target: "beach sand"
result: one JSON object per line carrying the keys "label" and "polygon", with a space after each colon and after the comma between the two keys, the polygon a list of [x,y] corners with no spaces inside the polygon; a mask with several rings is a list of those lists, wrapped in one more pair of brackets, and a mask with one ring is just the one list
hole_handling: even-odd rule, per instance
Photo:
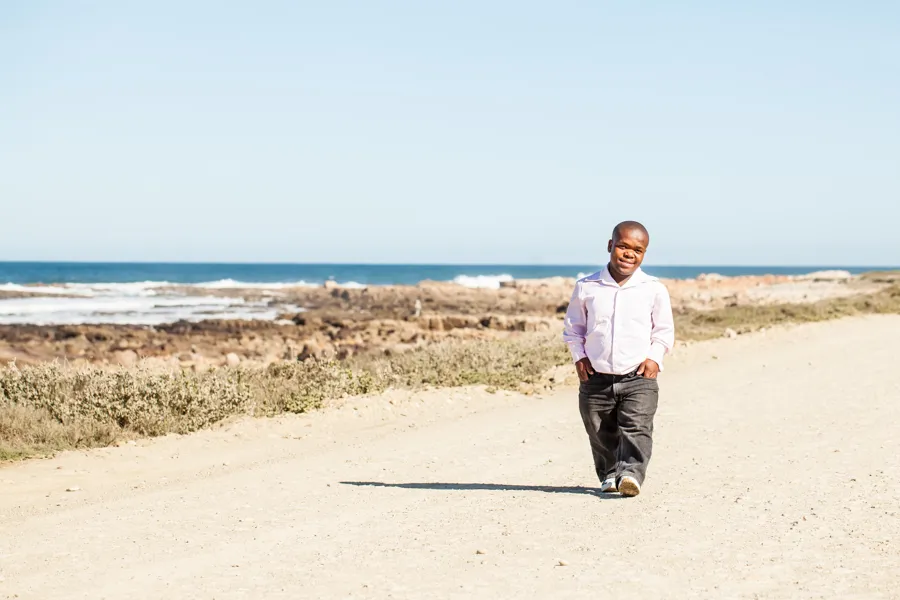
{"label": "beach sand", "polygon": [[900,374],[891,352],[900,329],[900,317],[885,315],[782,328],[682,347],[667,363],[656,426],[655,451],[643,494],[633,500],[599,496],[573,387],[536,397],[474,389],[392,392],[376,398],[349,399],[315,414],[266,420],[240,419],[215,430],[16,464],[0,469],[0,596],[19,599],[94,598],[580,598],[596,596],[619,598],[896,598],[900,596]]}

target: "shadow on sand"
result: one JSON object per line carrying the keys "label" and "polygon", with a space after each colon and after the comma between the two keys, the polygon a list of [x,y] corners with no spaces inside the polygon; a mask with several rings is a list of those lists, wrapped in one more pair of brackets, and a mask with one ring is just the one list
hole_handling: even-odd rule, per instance
{"label": "shadow on sand", "polygon": [[424,483],[392,483],[369,481],[342,481],[341,484],[362,487],[375,487],[447,491],[515,491],[538,492],[560,494],[574,494],[591,495],[604,499],[619,499],[623,497],[618,494],[601,493],[599,488],[593,488],[577,486],[546,486],[480,483],[448,483],[444,482]]}

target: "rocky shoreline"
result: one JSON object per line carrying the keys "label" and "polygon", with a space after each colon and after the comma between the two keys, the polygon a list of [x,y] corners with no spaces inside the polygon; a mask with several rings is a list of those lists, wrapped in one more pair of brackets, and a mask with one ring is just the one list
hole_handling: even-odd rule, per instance
{"label": "rocky shoreline", "polygon": [[[74,364],[133,365],[140,362],[175,368],[199,370],[248,362],[261,364],[314,357],[346,358],[367,353],[390,354],[445,340],[497,339],[529,332],[558,330],[575,279],[556,278],[504,282],[499,289],[472,289],[449,283],[423,282],[415,286],[383,286],[364,288],[344,288],[334,285],[279,290],[277,296],[262,290],[218,290],[214,294],[256,300],[265,298],[276,307],[302,306],[303,312],[284,310],[276,321],[210,320],[153,326],[117,325],[0,325],[0,363],[30,364],[58,360]],[[875,293],[897,280],[894,275],[851,276],[840,271],[797,277],[770,275],[726,278],[712,274],[690,280],[666,280],[676,312],[717,310],[725,307],[817,302],[825,299]],[[198,291],[185,287],[171,290],[188,295]]]}

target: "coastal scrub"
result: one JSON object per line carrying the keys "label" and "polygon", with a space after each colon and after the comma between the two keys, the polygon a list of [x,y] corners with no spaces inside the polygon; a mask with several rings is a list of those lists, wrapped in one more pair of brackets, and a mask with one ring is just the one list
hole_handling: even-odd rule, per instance
{"label": "coastal scrub", "polygon": [[[360,355],[345,361],[314,359],[281,362],[263,366],[225,367],[202,372],[125,367],[88,366],[75,368],[53,362],[20,368],[13,365],[0,368],[0,461],[47,455],[61,450],[105,446],[123,438],[193,432],[238,415],[269,416],[287,412],[302,413],[319,409],[330,399],[381,392],[389,388],[453,387],[471,385],[514,390],[525,384],[538,384],[549,369],[570,362],[569,352],[555,332],[522,332],[499,340],[449,340],[390,355]],[[680,340],[699,340],[721,337],[728,328],[740,334],[780,324],[811,322],[856,315],[900,313],[900,285],[895,284],[877,293],[825,300],[816,303],[726,307],[710,311],[686,310],[676,311],[676,329]]]}

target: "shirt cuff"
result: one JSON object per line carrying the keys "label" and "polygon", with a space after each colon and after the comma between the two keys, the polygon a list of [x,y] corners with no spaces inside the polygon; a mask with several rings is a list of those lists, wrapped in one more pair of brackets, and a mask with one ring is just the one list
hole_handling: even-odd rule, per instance
{"label": "shirt cuff", "polygon": [[652,360],[658,364],[661,372],[663,369],[663,361],[664,357],[668,350],[664,345],[655,342],[651,344],[650,349],[648,354],[648,358]]}
{"label": "shirt cuff", "polygon": [[572,343],[568,345],[573,358],[573,362],[577,362],[587,357],[583,344]]}

